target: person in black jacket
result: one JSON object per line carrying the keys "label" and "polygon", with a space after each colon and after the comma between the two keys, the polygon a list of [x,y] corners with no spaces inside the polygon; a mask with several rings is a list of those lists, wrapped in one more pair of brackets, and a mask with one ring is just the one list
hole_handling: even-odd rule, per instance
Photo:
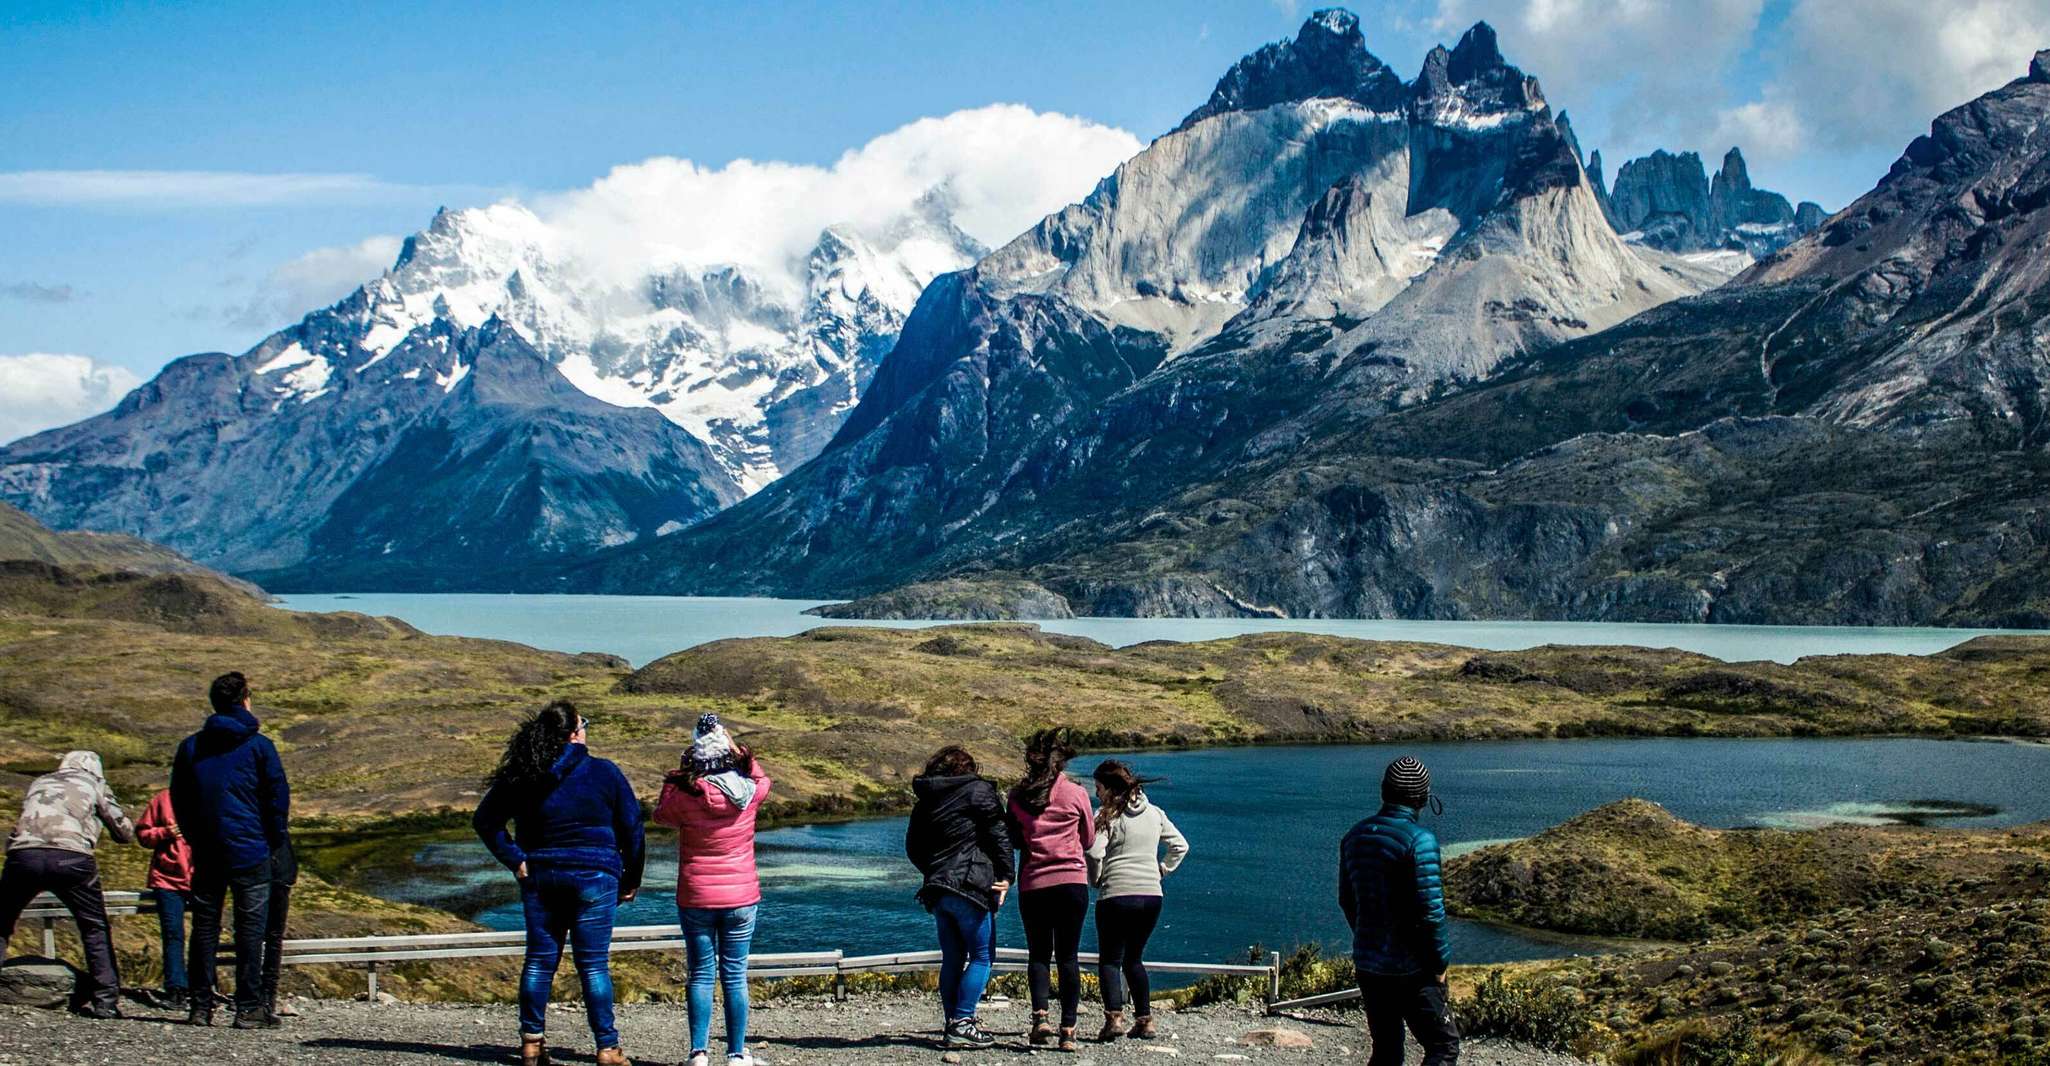
{"label": "person in black jacket", "polygon": [[251,712],[251,690],[244,674],[233,672],[215,678],[208,693],[213,712],[200,731],[182,742],[174,759],[170,789],[175,816],[193,853],[192,928],[188,946],[189,1024],[212,1025],[217,957],[224,906],[232,889],[236,953],[235,1028],[273,1028],[279,1023],[264,1005],[265,948],[272,886],[272,857],[286,840],[290,801],[289,785],[276,749]]}
{"label": "person in black jacket", "polygon": [[995,948],[995,919],[1014,876],[1012,846],[1005,824],[1005,806],[993,784],[978,775],[974,757],[957,745],[935,752],[913,784],[916,799],[906,835],[906,853],[925,878],[916,898],[934,915],[942,954],[939,982],[945,1021],[943,1045],[979,1048],[991,1046],[995,1040],[980,1028],[975,1013],[992,972]]}
{"label": "person in black jacket", "polygon": [[1447,1003],[1446,974],[1450,960],[1450,945],[1442,889],[1439,845],[1434,833],[1418,824],[1420,813],[1431,801],[1428,770],[1416,758],[1405,756],[1389,764],[1382,782],[1383,807],[1349,831],[1339,849],[1339,902],[1354,932],[1353,955],[1367,1017],[1372,1050],[1368,1066],[1400,1066],[1403,1060],[1405,1023],[1425,1050],[1424,1066],[1451,1066],[1459,1055],[1459,1035]]}

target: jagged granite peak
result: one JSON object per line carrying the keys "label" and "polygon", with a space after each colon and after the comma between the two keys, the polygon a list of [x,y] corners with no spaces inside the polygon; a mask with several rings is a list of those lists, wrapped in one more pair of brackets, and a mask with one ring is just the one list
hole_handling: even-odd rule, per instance
{"label": "jagged granite peak", "polygon": [[1805,234],[1820,228],[1827,219],[1828,213],[1820,204],[1813,201],[1801,201],[1795,209],[1795,223],[1798,230]]}
{"label": "jagged granite peak", "polygon": [[1400,105],[1404,89],[1399,75],[1367,50],[1356,14],[1341,8],[1330,8],[1314,11],[1293,40],[1268,44],[1237,62],[1217,83],[1209,100],[1186,117],[1173,132],[1184,130],[1210,117],[1227,112],[1258,110],[1284,103],[1320,98],[1347,98],[1375,111],[1393,110]]}
{"label": "jagged granite peak", "polygon": [[2027,76],[2029,80],[2040,83],[2050,83],[2050,49],[2037,51],[2033,58]]}
{"label": "jagged granite peak", "polygon": [[1411,109],[1417,120],[1449,124],[1494,124],[1545,108],[1545,101],[1537,80],[1508,63],[1501,52],[1495,30],[1483,20],[1467,30],[1452,50],[1437,45],[1427,55],[1421,71],[1410,87]]}
{"label": "jagged granite peak", "polygon": [[1818,205],[1805,222],[1783,195],[1753,186],[1741,149],[1733,146],[1724,155],[1721,168],[1710,179],[1697,153],[1660,150],[1622,165],[1608,196],[1612,224],[1641,243],[1676,252],[1738,251],[1754,259],[1766,257],[1810,230],[1820,221]]}

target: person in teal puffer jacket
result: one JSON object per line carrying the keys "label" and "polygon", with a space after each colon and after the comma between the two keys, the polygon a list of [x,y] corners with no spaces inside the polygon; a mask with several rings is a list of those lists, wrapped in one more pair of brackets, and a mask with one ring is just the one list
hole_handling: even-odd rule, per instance
{"label": "person in teal puffer jacket", "polygon": [[1442,889],[1440,848],[1435,834],[1418,823],[1421,811],[1432,802],[1428,770],[1416,758],[1405,756],[1389,764],[1382,781],[1382,808],[1353,827],[1340,844],[1339,902],[1354,932],[1353,955],[1367,1015],[1372,1051],[1368,1066],[1401,1066],[1405,1023],[1425,1050],[1424,1066],[1449,1066],[1458,1060],[1459,1036],[1449,1009],[1445,978],[1450,960],[1450,942]]}

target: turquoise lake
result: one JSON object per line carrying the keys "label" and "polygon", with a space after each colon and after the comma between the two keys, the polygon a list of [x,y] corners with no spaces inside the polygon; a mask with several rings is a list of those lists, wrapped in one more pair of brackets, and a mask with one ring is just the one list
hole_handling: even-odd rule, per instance
{"label": "turquoise lake", "polygon": [[[931,621],[848,622],[818,618],[802,612],[828,601],[746,598],[485,594],[302,594],[279,597],[282,607],[310,611],[353,611],[398,617],[428,632],[508,640],[558,651],[617,653],[638,667],[672,652],[713,640],[752,636],[788,636],[823,625],[925,626]],[[1089,637],[1117,647],[1153,640],[1211,640],[1249,632],[1305,632],[1370,639],[1435,642],[1495,650],[1513,650],[1545,644],[1607,644],[1680,648],[1724,659],[1790,661],[1806,655],[1870,653],[1930,654],[1992,630],[1924,628],[1744,626],[1523,621],[1451,621],[1288,619],[1083,618],[1038,622],[1047,630]]]}

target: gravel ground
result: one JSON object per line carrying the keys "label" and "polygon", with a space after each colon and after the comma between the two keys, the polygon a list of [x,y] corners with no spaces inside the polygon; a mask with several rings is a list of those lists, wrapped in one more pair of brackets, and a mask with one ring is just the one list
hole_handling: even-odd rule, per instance
{"label": "gravel ground", "polygon": [[[380,1005],[324,1000],[296,1002],[301,1015],[274,1032],[192,1028],[169,1014],[128,1002],[124,1021],[94,1021],[32,1008],[0,1007],[0,1064],[7,1066],[160,1066],[167,1063],[248,1064],[352,1063],[373,1066],[410,1066],[430,1062],[516,1063],[515,1010],[510,1006]],[[1085,1043],[1077,1057],[1029,1049],[1023,1038],[1030,1012],[1022,1002],[986,1003],[982,1019],[1004,1041],[992,1050],[962,1054],[965,1064],[1006,1063],[1037,1056],[1051,1066],[1159,1066],[1170,1061],[1325,1064],[1365,1062],[1366,1048],[1359,1015],[1309,1013],[1275,1020],[1231,1006],[1158,1014],[1164,1036],[1152,1042]],[[752,1015],[752,1048],[762,1066],[879,1066],[886,1063],[939,1063],[935,1001],[909,995],[860,997],[842,1005],[826,999],[794,998],[758,1005]],[[624,1048],[641,1063],[675,1063],[685,1054],[685,1016],[681,1005],[634,1005],[619,1010]],[[1478,1066],[1576,1066],[1578,1060],[1495,1041],[1468,1041],[1461,1061]],[[557,1006],[550,1018],[557,1062],[590,1063],[594,1053],[580,1010]],[[1306,1050],[1244,1046],[1245,1033],[1278,1026],[1308,1035],[1315,1046]],[[1084,1007],[1084,1033],[1101,1020]]]}

